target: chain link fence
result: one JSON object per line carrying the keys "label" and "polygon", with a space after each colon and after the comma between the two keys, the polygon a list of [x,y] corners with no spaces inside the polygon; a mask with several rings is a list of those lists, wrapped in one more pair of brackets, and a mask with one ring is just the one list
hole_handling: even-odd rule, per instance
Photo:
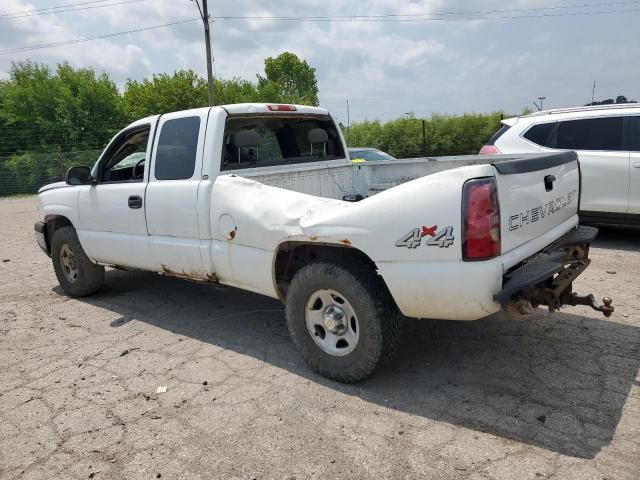
{"label": "chain link fence", "polygon": [[0,156],[0,197],[37,193],[38,189],[46,184],[63,180],[65,173],[69,167],[79,165],[92,166],[102,151],[101,149],[63,151],[59,150],[27,151],[5,156]]}
{"label": "chain link fence", "polygon": [[[94,119],[69,125],[57,123],[19,128],[0,127],[0,197],[25,194],[35,194],[41,186],[64,179],[65,171],[72,166],[84,165],[92,166],[113,135],[123,127],[125,123],[114,119]],[[482,145],[499,129],[502,116],[499,112],[485,115],[434,116],[429,119],[402,119],[385,122],[360,122],[343,131],[350,147],[375,147],[399,158],[477,154]]]}

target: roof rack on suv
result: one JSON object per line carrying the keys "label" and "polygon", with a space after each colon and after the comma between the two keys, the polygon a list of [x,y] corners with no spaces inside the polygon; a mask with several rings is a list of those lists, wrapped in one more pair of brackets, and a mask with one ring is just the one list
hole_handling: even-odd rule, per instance
{"label": "roof rack on suv", "polygon": [[525,117],[534,116],[539,116],[566,113],[586,111],[603,110],[615,109],[636,108],[640,108],[640,103],[625,103],[623,104],[610,104],[587,106],[576,107],[572,107],[553,109],[535,112],[528,115],[524,115]]}

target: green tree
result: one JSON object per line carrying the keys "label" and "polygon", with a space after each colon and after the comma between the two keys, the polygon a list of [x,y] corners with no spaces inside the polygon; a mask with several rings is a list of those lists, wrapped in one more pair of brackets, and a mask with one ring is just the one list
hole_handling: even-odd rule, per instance
{"label": "green tree", "polygon": [[75,69],[66,63],[58,65],[55,74],[46,66],[29,62],[14,63],[9,73],[9,80],[4,83],[2,87],[0,110],[0,120],[6,133],[11,132],[11,135],[2,135],[10,142],[3,142],[0,155],[22,151],[49,148],[53,145],[63,150],[86,148],[93,148],[114,133],[114,127],[123,121],[119,93],[114,83],[104,74],[97,76],[92,69]]}
{"label": "green tree", "polygon": [[[0,195],[32,192],[44,183],[60,178],[68,166],[75,164],[92,164],[111,137],[128,122],[150,115],[207,106],[207,82],[192,70],[182,70],[169,74],[156,74],[150,79],[140,81],[128,80],[122,95],[107,74],[98,75],[91,69],[75,69],[65,62],[53,69],[41,64],[26,61],[13,64],[7,80],[0,80]],[[294,55],[287,53],[265,60],[265,77],[259,77],[257,83],[237,78],[215,80],[216,104],[226,104],[263,101],[311,104],[316,105],[318,92],[314,69]]]}
{"label": "green tree", "polygon": [[180,70],[170,74],[154,74],[152,78],[139,81],[128,79],[123,96],[123,104],[125,115],[131,121],[151,115],[160,114],[193,108],[202,107],[208,105],[207,82],[191,70]]}
{"label": "green tree", "polygon": [[[115,85],[106,74],[97,76],[92,69],[75,69],[66,63],[59,64],[53,73],[49,67],[27,61],[12,64],[9,74],[9,78],[0,85],[0,168],[2,179],[0,183],[0,194],[34,191],[37,187],[53,178],[58,178],[72,160],[78,156],[95,161],[97,149],[104,144],[123,123],[120,95]],[[74,152],[71,159],[68,152]]]}
{"label": "green tree", "polygon": [[615,104],[634,103],[638,103],[634,100],[629,100],[625,95],[618,95],[615,100],[611,98],[600,101],[596,101],[588,103],[584,106],[608,105]]}
{"label": "green tree", "polygon": [[270,57],[265,60],[265,76],[257,75],[258,81],[258,92],[260,101],[280,103],[293,103],[317,106],[319,104],[316,74],[316,69],[308,65],[306,61],[300,59],[296,54],[285,52],[274,58]]}
{"label": "green tree", "polygon": [[230,80],[215,80],[215,100],[217,105],[223,105],[239,103],[246,103],[259,102],[260,100],[256,85],[249,81],[237,78],[234,78]]}
{"label": "green tree", "polygon": [[[123,96],[124,111],[129,120],[134,120],[151,115],[202,107],[206,107],[208,103],[207,81],[192,70],[180,70],[170,74],[154,74],[152,78],[139,81],[128,79]],[[260,101],[256,85],[248,81],[237,78],[227,80],[215,79],[214,87],[216,104],[219,105]]]}

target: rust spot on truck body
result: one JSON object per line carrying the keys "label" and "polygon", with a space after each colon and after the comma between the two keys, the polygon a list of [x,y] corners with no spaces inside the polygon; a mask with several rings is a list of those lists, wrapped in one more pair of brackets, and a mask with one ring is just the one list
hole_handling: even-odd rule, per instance
{"label": "rust spot on truck body", "polygon": [[343,239],[339,241],[344,245],[348,246],[352,246],[352,242],[348,239]]}
{"label": "rust spot on truck body", "polygon": [[167,276],[175,277],[190,281],[201,283],[217,283],[220,281],[214,273],[208,273],[204,275],[198,272],[187,272],[183,271],[179,272],[171,269],[165,265],[161,264],[162,273]]}
{"label": "rust spot on truck body", "polygon": [[232,240],[235,238],[236,234],[236,230],[234,229],[229,232],[228,237],[231,241]]}

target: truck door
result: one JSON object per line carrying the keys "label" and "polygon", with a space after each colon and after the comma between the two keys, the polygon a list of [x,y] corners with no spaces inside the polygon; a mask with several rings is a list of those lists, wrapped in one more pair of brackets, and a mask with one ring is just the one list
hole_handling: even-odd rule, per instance
{"label": "truck door", "polygon": [[148,247],[148,237],[144,206],[145,190],[149,176],[149,154],[157,117],[134,124],[118,134],[107,147],[93,173],[97,184],[78,186],[79,192],[78,204],[79,222],[76,226],[77,232],[84,249],[90,257],[99,262],[114,265],[141,268],[147,268],[151,265]]}
{"label": "truck door", "polygon": [[631,151],[630,154],[630,175],[629,198],[629,215],[640,215],[640,115],[628,117],[630,124],[629,134]]}
{"label": "truck door", "polygon": [[209,108],[163,115],[158,124],[151,163],[150,180],[147,187],[145,201],[150,250],[155,270],[174,275],[197,279],[206,279],[200,251],[200,239],[198,221],[198,189],[201,182],[203,149]]}

